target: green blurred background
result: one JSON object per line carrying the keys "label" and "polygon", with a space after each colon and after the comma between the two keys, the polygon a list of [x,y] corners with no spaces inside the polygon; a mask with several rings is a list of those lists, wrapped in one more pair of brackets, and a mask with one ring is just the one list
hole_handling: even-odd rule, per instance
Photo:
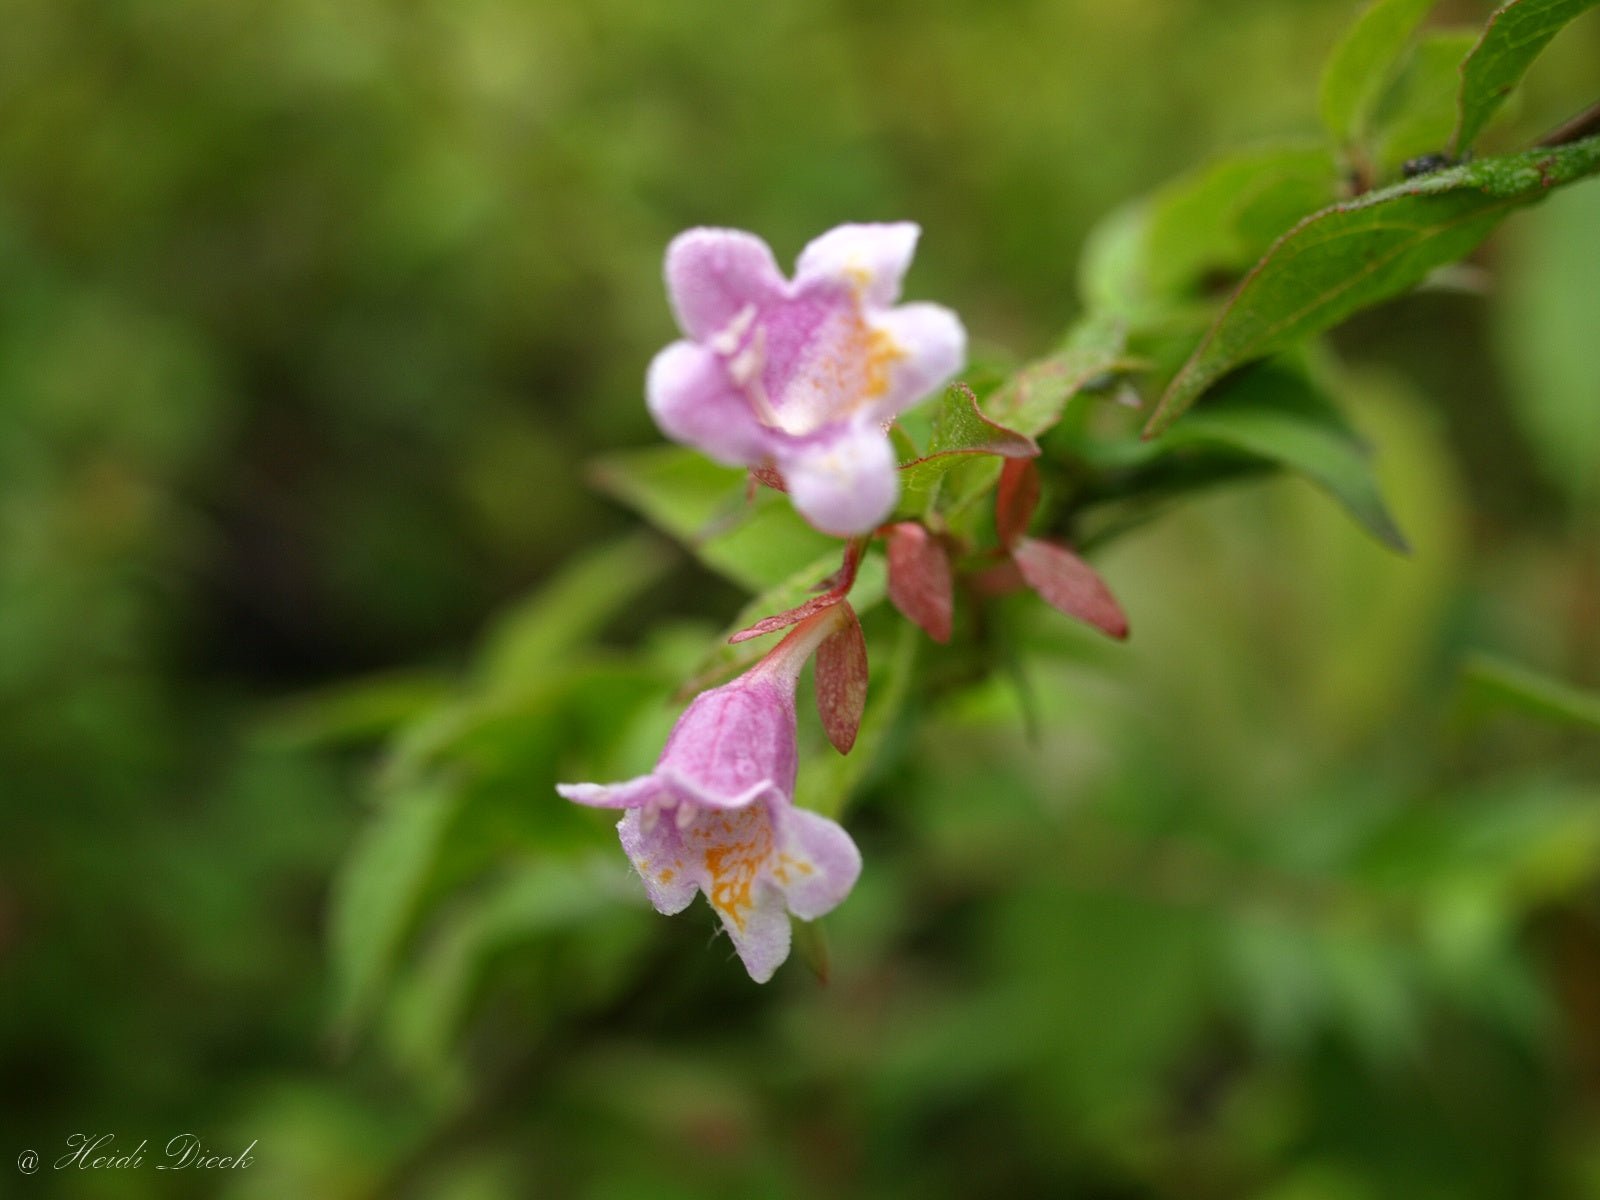
{"label": "green blurred background", "polygon": [[[582,550],[634,524],[585,483],[586,459],[657,438],[640,402],[645,363],[674,334],[658,274],[665,242],[694,223],[756,229],[783,258],[838,221],[913,218],[925,231],[908,292],[957,307],[977,343],[1039,354],[1074,315],[1076,256],[1095,219],[1215,152],[1313,127],[1315,67],[1354,12],[1347,0],[972,0],[944,3],[375,0],[5,0],[0,48],[0,1161],[0,1195],[306,1197],[1074,1196],[1327,1198],[1600,1196],[1600,755],[1596,736],[1462,706],[1458,668],[1484,649],[1580,684],[1600,685],[1600,187],[1590,182],[1516,219],[1481,255],[1488,291],[1428,290],[1355,322],[1337,337],[1413,557],[1389,555],[1301,482],[1258,484],[1206,499],[1114,546],[1101,561],[1136,630],[1127,648],[1097,647],[1049,613],[1017,610],[1043,733],[1030,743],[1005,680],[950,691],[901,725],[849,818],[870,865],[832,926],[832,983],[792,964],[765,990],[747,982],[702,905],[670,923],[624,897],[593,920],[441,886],[442,926],[364,1037],[334,1037],[325,935],[330,883],[369,811],[372,744],[330,748],[295,731],[296,696],[358,675],[460,669],[492,619]],[[739,592],[679,557],[592,653],[659,677],[627,702],[625,747],[563,712],[515,731],[498,802],[545,813],[555,778],[649,760],[671,678],[739,608]],[[79,1130],[156,1143],[189,1129],[222,1154],[258,1142],[246,1172],[11,1174],[11,1156],[32,1146],[49,1162]],[[1551,45],[1498,138],[1519,146],[1593,97],[1600,22],[1586,18]],[[579,872],[542,885],[568,895],[617,883]],[[1444,2],[1436,19],[1480,23],[1486,4]]]}

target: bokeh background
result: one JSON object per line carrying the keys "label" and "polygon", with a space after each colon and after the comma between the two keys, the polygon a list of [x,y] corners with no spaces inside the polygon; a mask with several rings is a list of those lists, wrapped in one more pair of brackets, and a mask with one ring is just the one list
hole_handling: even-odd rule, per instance
{"label": "bokeh background", "polygon": [[[4,0],[0,64],[0,1196],[423,1198],[1020,1195],[1323,1198],[1600,1196],[1600,744],[1594,735],[1464,703],[1459,668],[1481,649],[1590,687],[1600,683],[1600,186],[1589,182],[1516,219],[1476,259],[1479,288],[1425,290],[1341,331],[1356,407],[1414,555],[1391,555],[1302,482],[1258,483],[1202,500],[1110,547],[1101,562],[1136,630],[1127,648],[1100,647],[1050,614],[1022,615],[1040,734],[1030,741],[1005,678],[952,690],[900,726],[849,816],[870,868],[831,926],[831,984],[792,964],[765,990],[746,981],[703,905],[669,923],[579,871],[521,893],[441,888],[444,915],[380,1014],[359,1031],[335,1029],[326,929],[331,883],[369,819],[383,713],[362,712],[340,745],[307,732],[303,696],[356,677],[389,678],[396,712],[470,668],[486,628],[579,553],[637,525],[589,486],[583,464],[602,451],[656,440],[640,400],[644,364],[674,334],[658,275],[665,242],[694,223],[759,230],[783,258],[838,221],[914,218],[925,232],[908,291],[956,306],[978,342],[1039,354],[1074,315],[1077,252],[1098,217],[1220,150],[1313,128],[1316,66],[1354,11],[1348,0],[982,0],[939,2],[556,0]],[[650,668],[663,683],[625,703],[658,736],[669,677],[738,610],[739,592],[679,555],[585,652]],[[11,1175],[11,1156],[30,1146],[52,1160],[78,1130],[155,1143],[189,1129],[225,1154],[255,1140],[255,1165],[225,1178],[153,1172]],[[496,802],[544,814],[554,779],[649,753],[644,733],[614,755],[558,706],[511,729]],[[1600,22],[1585,18],[1551,45],[1497,139],[1519,146],[1594,97]],[[605,914],[563,913],[549,892],[606,894]],[[1481,22],[1487,5],[1447,0],[1436,19]]]}

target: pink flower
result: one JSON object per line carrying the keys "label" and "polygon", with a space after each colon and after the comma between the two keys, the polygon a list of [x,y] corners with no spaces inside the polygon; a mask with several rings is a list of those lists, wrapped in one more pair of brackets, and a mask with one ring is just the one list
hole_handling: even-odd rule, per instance
{"label": "pink flower", "polygon": [[885,429],[896,416],[943,384],[965,365],[965,331],[955,314],[940,306],[923,303],[894,306],[920,230],[914,223],[841,225],[811,242],[799,256],[794,280],[784,279],[766,242],[747,232],[706,228],[689,230],[673,240],[666,255],[666,281],[678,324],[687,337],[664,348],[650,365],[647,381],[647,405],[664,434],[727,465],[775,468],[798,510],[819,530],[844,537],[869,532],[890,515],[898,493],[897,461]]}
{"label": "pink flower", "polygon": [[788,912],[810,921],[834,909],[851,890],[860,872],[861,858],[851,838],[837,823],[792,804],[797,768],[795,685],[804,660],[840,623],[840,611],[828,610],[805,621],[755,667],[732,682],[700,694],[678,720],[652,773],[614,786],[586,783],[557,785],[562,797],[589,806],[627,809],[618,826],[621,842],[657,911],[671,915],[686,909],[697,891],[705,893],[753,980],[765,983],[788,956],[791,936]]}

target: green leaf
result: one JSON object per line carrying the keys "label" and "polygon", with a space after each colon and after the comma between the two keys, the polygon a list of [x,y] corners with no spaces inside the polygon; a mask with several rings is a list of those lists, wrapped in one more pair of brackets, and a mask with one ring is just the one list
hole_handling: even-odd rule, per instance
{"label": "green leaf", "polygon": [[1408,290],[1436,268],[1466,255],[1513,209],[1539,200],[1551,189],[1600,171],[1600,136],[1567,145],[1476,162],[1429,175],[1331,207],[1304,220],[1280,239],[1244,280],[1189,359],[1170,384],[1145,432],[1154,437],[1192,406],[1202,393],[1230,370],[1332,326],[1356,312]]}
{"label": "green leaf", "polygon": [[963,455],[986,454],[1007,457],[1035,457],[1040,449],[1032,438],[1003,426],[985,415],[971,389],[959,383],[947,389],[933,420],[928,454],[903,464],[899,474],[902,495],[896,511],[912,516],[923,516],[934,506],[944,476],[959,464]]}
{"label": "green leaf", "polygon": [[960,383],[947,389],[934,418],[929,446],[929,456],[957,453],[989,453],[1009,457],[1031,457],[1038,455],[1038,446],[1030,437],[1008,428],[985,415],[971,389]]}
{"label": "green leaf", "polygon": [[1101,324],[1114,320],[1129,324],[1140,322],[1146,317],[1150,306],[1149,284],[1145,277],[1146,256],[1144,248],[1153,207],[1149,200],[1138,200],[1119,207],[1101,219],[1089,231],[1079,260],[1078,289],[1085,307]]}
{"label": "green leaf", "polygon": [[1277,363],[1265,363],[1232,377],[1217,393],[1215,399],[1170,430],[1158,446],[1216,445],[1257,457],[1301,473],[1325,490],[1381,542],[1400,552],[1409,549],[1381,494],[1373,473],[1369,450],[1330,401],[1302,373]]}
{"label": "green leaf", "polygon": [[1150,288],[1161,294],[1180,294],[1193,289],[1215,272],[1240,273],[1253,264],[1276,238],[1301,218],[1339,199],[1340,173],[1332,154],[1320,144],[1257,149],[1227,156],[1168,185],[1152,197],[1143,250],[1143,275]]}
{"label": "green leaf", "polygon": [[567,933],[584,938],[585,953],[574,956],[588,969],[573,979],[549,979],[550,1001],[532,1019],[551,1016],[595,999],[573,989],[594,989],[598,953],[614,976],[626,968],[625,958],[637,950],[637,938],[617,937],[618,932],[643,928],[630,921],[619,931],[614,918],[642,908],[643,894],[631,869],[614,848],[603,853],[567,859],[545,859],[513,864],[441,920],[416,965],[396,989],[394,1037],[403,1058],[415,1068],[441,1070],[450,1062],[453,1043],[498,961],[512,951],[524,951],[524,972],[528,947]]}
{"label": "green leaf", "polygon": [[1415,30],[1432,7],[1434,0],[1374,0],[1340,41],[1328,59],[1320,83],[1319,114],[1332,139],[1345,145],[1361,142],[1375,104],[1391,77]]}
{"label": "green leaf", "polygon": [[1449,148],[1455,123],[1460,63],[1477,39],[1476,31],[1444,30],[1421,37],[1395,85],[1381,107],[1375,121],[1373,156],[1375,177],[1382,181],[1396,176],[1407,161],[1427,155],[1442,153]]}
{"label": "green leaf", "polygon": [[1600,693],[1586,691],[1504,660],[1484,655],[1474,655],[1462,668],[1463,697],[1474,707],[1504,707],[1546,720],[1600,730]]}
{"label": "green leaf", "polygon": [[1117,318],[1093,317],[1082,321],[1070,332],[1061,350],[1016,372],[982,403],[990,420],[1031,438],[1045,433],[1059,422],[1069,400],[1085,387],[1105,377],[1136,368],[1139,364],[1127,355],[1125,322]]}
{"label": "green leaf", "polygon": [[598,487],[686,545],[703,563],[752,593],[777,585],[838,542],[810,527],[793,509],[786,496],[761,486],[748,498],[748,474],[743,470],[721,467],[686,447],[661,446],[609,455],[595,464],[592,475]]}
{"label": "green leaf", "polygon": [[545,677],[555,663],[570,659],[602,626],[660,577],[672,559],[665,546],[653,537],[635,535],[592,550],[562,569],[559,575],[500,620],[488,636],[481,660],[484,678],[490,687],[511,686]]}
{"label": "green leaf", "polygon": [[1461,65],[1458,122],[1452,144],[1456,155],[1469,148],[1541,51],[1560,29],[1600,0],[1512,0],[1494,13],[1478,42]]}
{"label": "green leaf", "polygon": [[257,728],[267,743],[292,748],[321,748],[379,740],[449,699],[456,687],[454,680],[426,670],[388,673],[335,685],[297,696],[273,708]]}
{"label": "green leaf", "polygon": [[1518,225],[1514,252],[1506,255],[1498,342],[1510,371],[1509,397],[1524,432],[1549,477],[1563,486],[1580,505],[1600,508],[1600,341],[1595,335],[1596,268],[1600,261],[1600,185],[1563,192]]}
{"label": "green leaf", "polygon": [[441,785],[421,785],[389,795],[350,853],[334,885],[330,928],[335,1021],[341,1036],[351,1037],[370,1014],[395,964],[441,844],[442,836],[457,808],[456,795]]}

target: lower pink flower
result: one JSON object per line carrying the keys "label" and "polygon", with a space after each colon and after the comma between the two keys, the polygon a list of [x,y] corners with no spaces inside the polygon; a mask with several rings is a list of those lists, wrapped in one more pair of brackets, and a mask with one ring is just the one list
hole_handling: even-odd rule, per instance
{"label": "lower pink flower", "polygon": [[850,836],[835,822],[791,803],[797,770],[795,686],[803,659],[836,627],[838,615],[830,609],[803,623],[758,665],[736,680],[698,696],[677,722],[652,773],[617,785],[561,784],[557,789],[564,798],[589,806],[627,809],[618,826],[621,843],[657,911],[670,915],[686,909],[698,891],[706,894],[752,979],[765,983],[790,953],[790,913],[810,921],[834,909],[851,890],[861,870],[861,858]]}

